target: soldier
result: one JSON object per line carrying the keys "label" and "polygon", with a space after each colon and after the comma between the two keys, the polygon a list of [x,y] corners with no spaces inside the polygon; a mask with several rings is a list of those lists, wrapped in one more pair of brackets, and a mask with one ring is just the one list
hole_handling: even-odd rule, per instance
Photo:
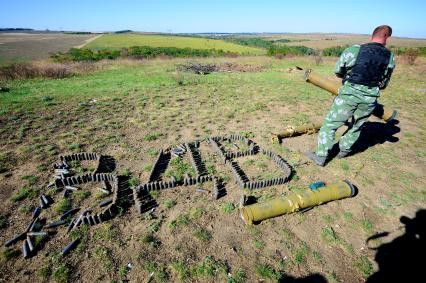
{"label": "soldier", "polygon": [[361,127],[371,114],[374,109],[381,90],[386,88],[395,67],[394,54],[385,47],[387,40],[392,34],[391,26],[383,25],[376,28],[371,37],[370,42],[365,44],[352,46],[345,49],[336,64],[335,71],[336,76],[343,79],[343,85],[339,90],[339,94],[335,99],[329,112],[326,116],[323,125],[319,131],[318,142],[316,152],[306,152],[307,157],[314,161],[318,166],[324,166],[327,160],[329,152],[333,146],[334,139],[336,130],[347,122],[352,116],[352,125],[340,139],[339,144],[340,151],[336,157],[343,158],[351,154],[351,148],[358,138],[359,138]]}

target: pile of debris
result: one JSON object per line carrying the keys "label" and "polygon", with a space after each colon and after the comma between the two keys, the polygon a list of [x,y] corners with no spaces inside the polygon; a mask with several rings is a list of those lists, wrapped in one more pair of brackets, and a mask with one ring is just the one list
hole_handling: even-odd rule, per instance
{"label": "pile of debris", "polygon": [[219,65],[211,64],[205,64],[190,62],[186,64],[181,64],[177,66],[177,71],[192,72],[198,74],[204,75],[209,74],[213,72],[258,72],[263,70],[264,66],[253,65],[247,64],[239,64],[227,62],[223,64]]}
{"label": "pile of debris", "polygon": [[203,75],[205,74],[209,74],[213,72],[219,71],[219,68],[214,64],[203,64],[191,62],[185,65],[185,64],[178,65],[177,70],[180,71],[194,72],[195,74],[199,74]]}
{"label": "pile of debris", "polygon": [[263,66],[259,66],[247,64],[240,64],[230,63],[228,62],[223,64],[219,67],[219,71],[224,72],[258,72],[263,70],[264,68]]}

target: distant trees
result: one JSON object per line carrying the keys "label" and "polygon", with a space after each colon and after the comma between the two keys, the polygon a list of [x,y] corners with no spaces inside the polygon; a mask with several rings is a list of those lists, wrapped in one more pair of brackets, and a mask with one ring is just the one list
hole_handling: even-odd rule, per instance
{"label": "distant trees", "polygon": [[64,53],[59,52],[51,55],[51,59],[56,62],[79,61],[97,61],[103,59],[115,59],[121,57],[127,57],[139,59],[144,59],[153,58],[161,56],[178,57],[198,57],[221,56],[235,56],[236,54],[230,52],[226,52],[221,49],[197,49],[187,48],[165,47],[134,46],[133,47],[118,49],[103,49],[97,50],[72,48],[68,52]]}
{"label": "distant trees", "polygon": [[322,54],[324,56],[340,57],[340,56],[343,52],[348,46],[348,45],[344,46],[339,46],[331,47],[323,49]]}
{"label": "distant trees", "polygon": [[267,49],[272,47],[273,46],[273,42],[268,40],[265,40],[261,38],[248,38],[241,37],[237,38],[225,38],[226,41],[232,42],[240,45],[258,47]]}
{"label": "distant trees", "polygon": [[313,55],[315,54],[315,50],[311,48],[304,46],[284,46],[276,47],[278,46],[274,46],[269,48],[267,54],[270,56],[283,56],[292,55],[296,56]]}
{"label": "distant trees", "polygon": [[97,61],[103,59],[115,59],[120,56],[120,50],[110,50],[104,49],[96,51],[89,49],[84,49],[72,48],[66,53],[59,52],[50,56],[53,61],[55,62],[78,61]]}

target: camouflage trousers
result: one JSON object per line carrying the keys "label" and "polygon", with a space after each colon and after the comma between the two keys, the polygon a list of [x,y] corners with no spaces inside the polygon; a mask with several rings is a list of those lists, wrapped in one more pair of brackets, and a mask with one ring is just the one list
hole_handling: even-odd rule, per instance
{"label": "camouflage trousers", "polygon": [[340,139],[339,144],[340,151],[350,151],[352,145],[356,142],[359,137],[362,126],[371,114],[376,105],[377,96],[367,96],[355,93],[347,94],[341,92],[335,99],[329,112],[326,116],[323,125],[319,131],[318,142],[316,153],[319,156],[327,156],[334,143],[335,134],[336,130],[346,123],[352,116],[352,125]]}

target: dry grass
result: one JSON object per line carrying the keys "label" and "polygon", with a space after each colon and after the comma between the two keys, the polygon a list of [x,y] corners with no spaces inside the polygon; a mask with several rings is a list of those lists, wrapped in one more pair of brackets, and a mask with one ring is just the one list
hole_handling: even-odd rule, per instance
{"label": "dry grass", "polygon": [[6,66],[0,68],[0,80],[3,81],[19,79],[27,79],[40,77],[43,78],[64,78],[79,74],[86,74],[90,72],[94,71],[99,68],[96,63],[90,62],[83,62],[63,64],[58,63],[38,62],[32,63],[16,63]]}

